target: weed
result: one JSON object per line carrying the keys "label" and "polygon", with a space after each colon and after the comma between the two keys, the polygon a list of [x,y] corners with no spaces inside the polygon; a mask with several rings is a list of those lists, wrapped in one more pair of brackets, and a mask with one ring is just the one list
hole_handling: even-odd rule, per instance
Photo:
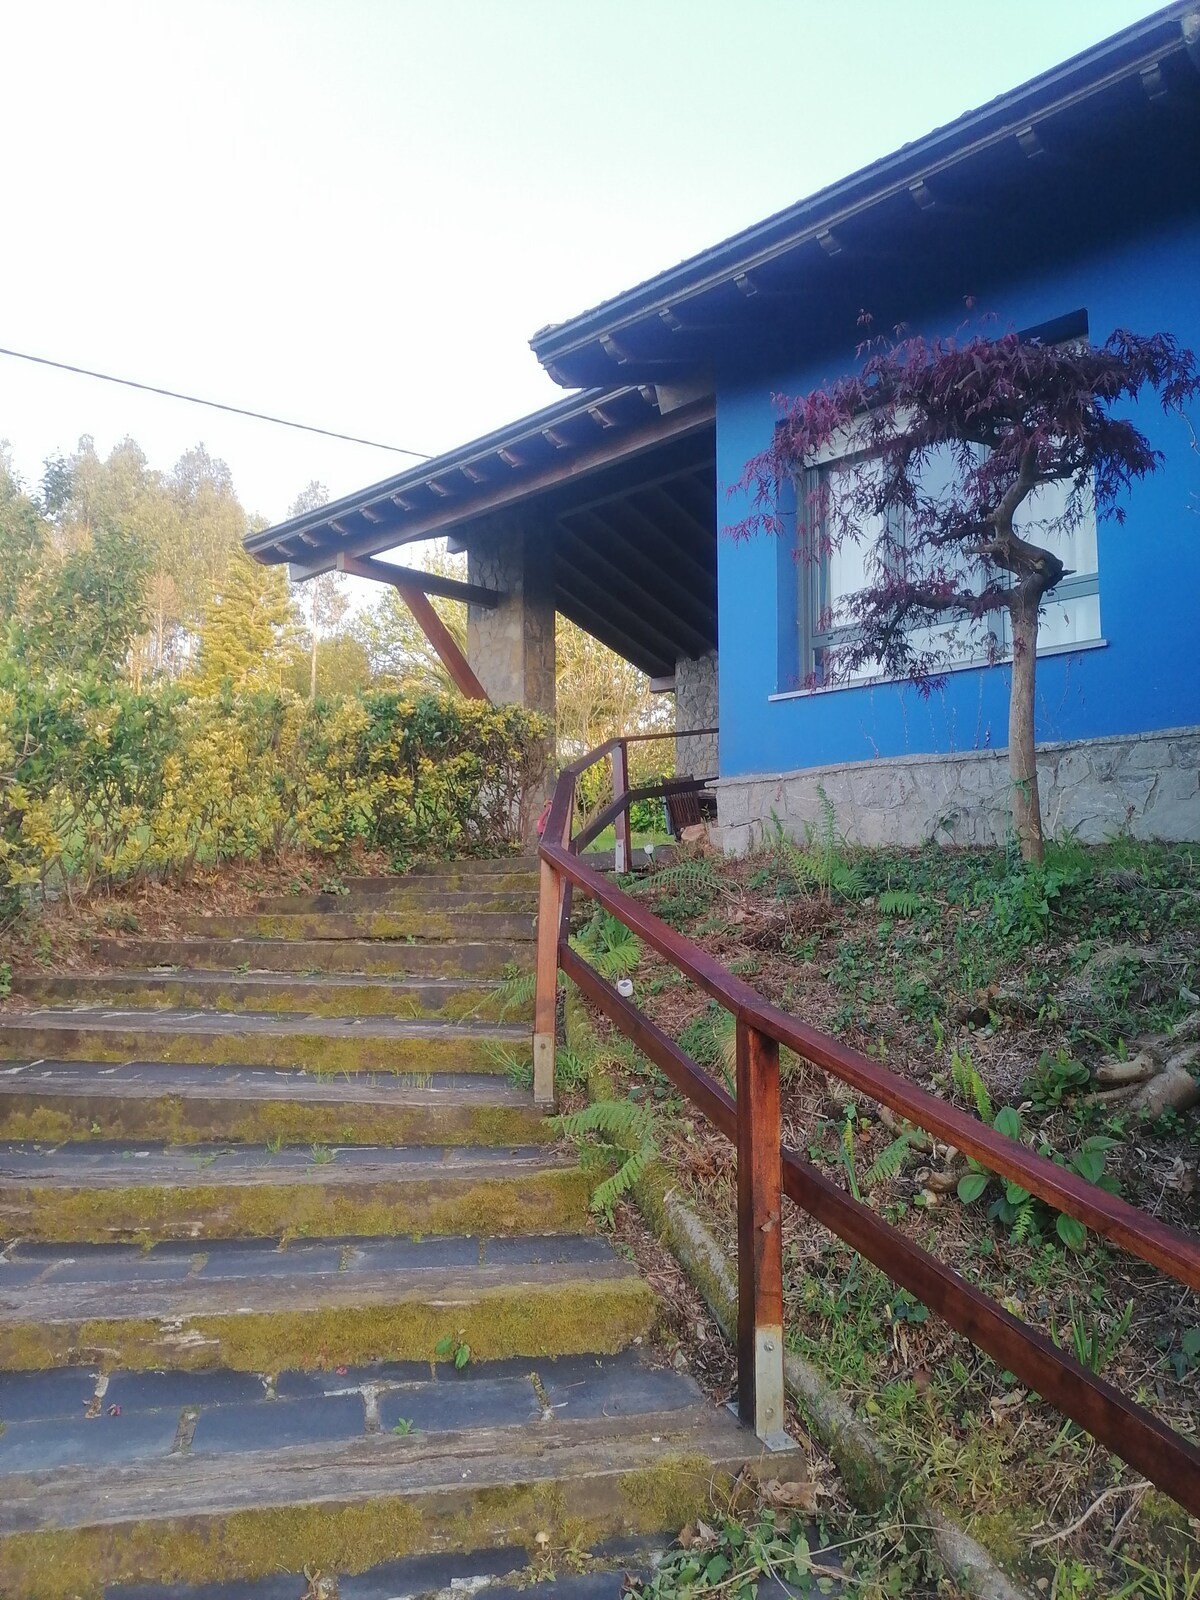
{"label": "weed", "polygon": [[[1098,1323],[1089,1319],[1085,1311],[1076,1307],[1073,1296],[1069,1296],[1070,1321],[1068,1331],[1071,1349],[1080,1364],[1098,1376],[1109,1363],[1129,1328],[1134,1308],[1134,1301],[1130,1298],[1121,1315],[1106,1335],[1102,1335]],[[1063,1333],[1055,1327],[1052,1331],[1053,1342],[1061,1349],[1066,1342]]]}
{"label": "weed", "polygon": [[419,1431],[412,1420],[407,1418],[399,1418],[390,1431],[397,1436],[409,1436],[414,1434]]}
{"label": "weed", "polygon": [[318,1144],[313,1144],[310,1149],[310,1157],[313,1164],[320,1165],[329,1164],[335,1159],[336,1151],[330,1147]]}
{"label": "weed", "polygon": [[1086,1066],[1071,1057],[1065,1049],[1061,1047],[1053,1053],[1043,1050],[1037,1065],[1024,1081],[1022,1093],[1038,1110],[1047,1111],[1059,1107],[1065,1097],[1086,1086],[1090,1081],[1090,1071]]}
{"label": "weed", "polygon": [[439,1340],[435,1348],[435,1357],[440,1360],[452,1360],[456,1370],[464,1369],[472,1359],[471,1347],[457,1335],[448,1335]]}
{"label": "weed", "polygon": [[275,1134],[267,1139],[266,1144],[266,1148],[269,1154],[274,1155],[278,1154],[283,1146],[283,1138],[281,1134]]}
{"label": "weed", "polygon": [[1182,1382],[1189,1372],[1200,1370],[1200,1327],[1191,1327],[1182,1333],[1178,1350],[1171,1350],[1172,1336],[1168,1331],[1161,1334],[1156,1342],[1160,1348],[1167,1352],[1167,1359],[1177,1381]]}
{"label": "weed", "polygon": [[[968,1158],[968,1172],[958,1181],[957,1195],[964,1204],[974,1204],[986,1193],[993,1181],[999,1183],[1003,1191],[991,1202],[988,1215],[1008,1227],[1014,1243],[1034,1243],[1041,1238],[1044,1223],[1053,1215],[1055,1233],[1060,1241],[1073,1251],[1080,1251],[1086,1242],[1087,1230],[1076,1218],[1057,1212],[1039,1200],[1015,1180],[999,1178],[973,1158]],[[1104,1135],[1094,1135],[1084,1140],[1074,1155],[1066,1157],[1057,1152],[1043,1139],[1037,1153],[1096,1185],[1114,1193],[1119,1191],[1119,1183],[1106,1173],[1106,1153],[1120,1142]],[[1004,1106],[994,1116],[993,1125],[997,1131],[1014,1140],[1021,1139],[1022,1127],[1019,1113],[1012,1106]]]}

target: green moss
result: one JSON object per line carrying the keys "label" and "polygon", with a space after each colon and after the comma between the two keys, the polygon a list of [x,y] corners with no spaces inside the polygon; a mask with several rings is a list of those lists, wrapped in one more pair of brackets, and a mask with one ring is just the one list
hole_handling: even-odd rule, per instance
{"label": "green moss", "polygon": [[653,1293],[638,1277],[609,1280],[571,1280],[550,1287],[524,1286],[465,1292],[450,1305],[399,1297],[392,1303],[190,1317],[164,1326],[150,1318],[93,1320],[0,1326],[0,1370],[38,1370],[83,1362],[104,1368],[193,1370],[222,1366],[244,1371],[313,1370],[377,1360],[433,1360],[438,1343],[448,1337],[468,1343],[474,1360],[617,1352],[648,1331],[656,1309]]}
{"label": "green moss", "polygon": [[150,1059],[172,1063],[299,1068],[320,1072],[443,1071],[494,1074],[501,1070],[485,1049],[486,1037],[457,1034],[386,1038],[362,1030],[349,1037],[304,1032],[301,1028],[281,1034],[234,1028],[175,1034],[165,1030],[121,1030],[56,1027],[5,1030],[0,1025],[0,1060],[26,1059],[33,1056],[59,1060],[113,1062]]}
{"label": "green moss", "polygon": [[31,1187],[12,1193],[6,1200],[5,1223],[9,1232],[42,1242],[101,1242],[131,1238],[330,1237],[421,1233],[497,1235],[578,1231],[587,1227],[592,1176],[576,1167],[473,1182],[442,1175],[399,1183],[261,1183],[250,1185],[197,1184],[186,1188],[153,1185],[73,1190]]}
{"label": "green moss", "polygon": [[[11,1535],[0,1540],[0,1562],[6,1600],[100,1600],[105,1587],[136,1581],[167,1584],[247,1580],[298,1571],[359,1573],[383,1561],[434,1550],[468,1551],[498,1545],[536,1551],[538,1535],[546,1534],[556,1548],[589,1549],[605,1539],[637,1533],[667,1533],[710,1507],[714,1487],[725,1492],[728,1484],[713,1485],[711,1466],[701,1456],[676,1456],[614,1480],[612,1473],[584,1474],[560,1481],[533,1480],[342,1503],[323,1502],[255,1509],[201,1517],[179,1517]],[[402,1473],[403,1450],[396,1450],[398,1473]]]}
{"label": "green moss", "polygon": [[449,988],[433,982],[397,992],[384,984],[368,982],[340,984],[332,988],[298,978],[294,984],[259,984],[251,977],[219,984],[200,984],[182,975],[146,985],[133,979],[127,984],[91,980],[87,977],[25,982],[21,992],[29,999],[43,1005],[102,1004],[145,1010],[208,1009],[231,1015],[247,1010],[256,1012],[354,1018],[379,1017],[413,1020],[498,1020],[500,1001],[488,988]]}
{"label": "green moss", "polygon": [[181,919],[181,926],[189,936],[222,939],[246,938],[297,941],[349,939],[449,941],[497,938],[529,938],[533,913],[426,909],[341,912],[261,913],[248,915],[189,917]]}
{"label": "green moss", "polygon": [[75,1097],[63,1100],[63,1109],[39,1106],[31,1095],[0,1114],[0,1138],[53,1142],[80,1141],[95,1137],[182,1143],[212,1141],[263,1144],[278,1138],[285,1144],[368,1144],[473,1146],[494,1147],[546,1142],[554,1136],[545,1119],[531,1106],[371,1107],[229,1100],[194,1100],[177,1097],[124,1099]]}
{"label": "green moss", "polygon": [[711,1508],[714,1491],[724,1486],[714,1481],[712,1464],[702,1455],[682,1454],[663,1458],[652,1466],[623,1474],[620,1479],[620,1491],[631,1525],[639,1532],[650,1532],[666,1528],[676,1528]]}

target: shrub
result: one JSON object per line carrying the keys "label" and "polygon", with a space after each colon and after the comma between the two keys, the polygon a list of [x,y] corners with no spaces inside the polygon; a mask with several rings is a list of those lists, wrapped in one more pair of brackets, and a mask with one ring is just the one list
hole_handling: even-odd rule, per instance
{"label": "shrub", "polygon": [[309,704],[287,690],[209,691],[168,683],[138,693],[118,681],[37,680],[12,658],[0,664],[0,915],[19,911],[31,887],[53,885],[71,892],[101,883],[186,873],[195,863],[271,855],[291,844],[336,857],[357,841],[402,857],[502,854],[522,838],[528,798],[544,765],[547,730],[541,719],[520,709],[439,696],[367,692]]}

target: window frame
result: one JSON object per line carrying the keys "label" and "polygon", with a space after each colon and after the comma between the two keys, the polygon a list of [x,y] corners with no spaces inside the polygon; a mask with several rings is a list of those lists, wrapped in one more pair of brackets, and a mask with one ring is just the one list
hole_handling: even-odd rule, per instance
{"label": "window frame", "polygon": [[[823,604],[829,593],[830,552],[826,547],[814,560],[805,550],[804,541],[810,539],[809,508],[814,505],[821,475],[871,459],[871,451],[854,449],[853,434],[848,431],[843,440],[829,445],[812,464],[802,469],[795,479],[796,512],[795,525],[797,579],[795,636],[800,679],[817,690],[859,687],[867,684],[903,681],[866,665],[851,677],[830,682],[823,672],[823,654],[853,640],[857,630],[852,623],[818,627],[819,620],[830,608]],[[1038,644],[1038,655],[1064,653],[1105,643],[1100,612],[1099,539],[1093,498],[1084,517],[1090,517],[1095,564],[1091,571],[1072,573],[1057,585],[1042,608],[1043,614],[1056,606],[1094,597],[1097,601],[1097,633],[1071,642]],[[994,641],[994,649],[984,654],[973,653],[947,663],[946,670],[983,665],[1003,665],[1012,661],[1011,621],[1007,609],[999,609],[980,619],[982,631]]]}

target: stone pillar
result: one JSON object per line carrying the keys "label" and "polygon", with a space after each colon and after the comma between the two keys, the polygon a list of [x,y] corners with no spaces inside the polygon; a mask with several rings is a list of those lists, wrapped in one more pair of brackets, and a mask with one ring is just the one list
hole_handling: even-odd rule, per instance
{"label": "stone pillar", "polygon": [[[680,730],[717,727],[719,714],[718,693],[718,652],[712,651],[696,659],[681,658],[677,661],[675,678],[676,726]],[[680,775],[700,778],[715,777],[718,773],[718,737],[714,734],[696,738],[676,739],[676,772]]]}
{"label": "stone pillar", "polygon": [[535,825],[544,800],[553,787],[555,699],[555,605],[552,549],[548,531],[534,524],[512,521],[498,521],[467,536],[468,581],[499,591],[504,596],[496,608],[468,607],[467,658],[488,695],[495,704],[517,704],[548,717],[551,727],[544,778],[528,798],[524,831],[527,844],[536,841]]}

